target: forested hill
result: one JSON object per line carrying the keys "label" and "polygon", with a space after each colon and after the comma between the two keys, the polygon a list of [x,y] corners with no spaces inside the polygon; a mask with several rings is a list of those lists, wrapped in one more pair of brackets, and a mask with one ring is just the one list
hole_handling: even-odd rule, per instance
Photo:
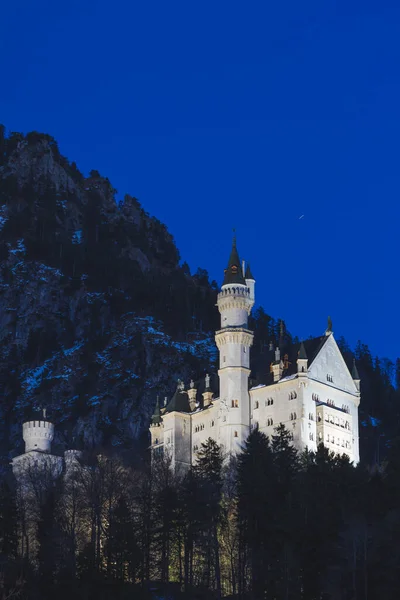
{"label": "forested hill", "polygon": [[[156,396],[171,395],[178,377],[187,381],[217,367],[213,333],[218,326],[218,314],[215,308],[217,285],[202,268],[192,275],[187,264],[181,262],[174,240],[164,225],[146,212],[135,198],[127,196],[118,205],[111,182],[94,170],[86,177],[60,153],[53,137],[35,132],[24,135],[15,132],[7,136],[0,126],[0,372],[1,392],[0,415],[0,455],[21,451],[21,421],[35,407],[46,407],[57,426],[56,446],[129,448],[146,432]],[[379,459],[387,441],[396,435],[399,423],[398,392],[392,381],[400,382],[400,368],[387,361],[373,358],[366,345],[358,344],[355,354],[362,381],[361,431],[363,456],[369,460]],[[254,314],[251,325],[256,334],[252,357],[258,370],[268,369],[266,349],[270,342],[283,344],[289,353],[295,340],[282,324],[259,309]],[[342,338],[340,343],[348,365],[352,363],[353,353]]]}

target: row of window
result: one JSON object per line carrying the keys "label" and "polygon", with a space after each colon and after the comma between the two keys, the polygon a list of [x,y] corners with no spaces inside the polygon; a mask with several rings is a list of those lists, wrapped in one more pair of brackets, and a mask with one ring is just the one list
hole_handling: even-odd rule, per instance
{"label": "row of window", "polygon": [[330,399],[327,399],[326,403],[329,407],[330,406],[334,407],[335,405],[334,401]]}
{"label": "row of window", "polygon": [[[195,433],[199,432],[200,431],[204,430],[205,426],[204,423],[202,423],[200,424],[195,426]],[[215,421],[213,420],[210,421],[210,425],[212,428],[215,424]]]}
{"label": "row of window", "polygon": [[[351,446],[349,441],[345,441],[344,439],[340,439],[338,436],[336,439],[336,445],[347,448],[348,450]],[[335,444],[335,436],[330,436],[328,433],[326,439],[327,443]]]}
{"label": "row of window", "polygon": [[[266,399],[265,402],[265,406],[272,406],[274,402],[273,398],[269,397],[271,398]],[[256,400],[254,404],[254,409],[258,409],[260,405],[258,400]]]}
{"label": "row of window", "polygon": [[297,397],[297,393],[294,391],[293,391],[289,393],[288,398],[289,400],[296,399]]}
{"label": "row of window", "polygon": [[[328,415],[328,413],[325,417],[325,422],[350,430],[350,425],[349,421],[343,419],[343,418],[338,419],[340,418],[338,416]],[[322,419],[321,413],[318,413],[317,418],[319,423]]]}

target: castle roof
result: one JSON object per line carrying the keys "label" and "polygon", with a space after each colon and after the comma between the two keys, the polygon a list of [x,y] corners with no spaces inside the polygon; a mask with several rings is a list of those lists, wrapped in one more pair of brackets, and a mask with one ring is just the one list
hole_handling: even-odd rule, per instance
{"label": "castle roof", "polygon": [[181,382],[178,382],[178,385],[176,391],[167,405],[165,411],[165,413],[176,411],[181,412],[190,412],[190,409],[188,396],[181,385]]}
{"label": "castle roof", "polygon": [[305,343],[301,342],[300,347],[298,353],[298,359],[307,359],[307,354],[305,349],[304,344]]}
{"label": "castle roof", "polygon": [[222,285],[235,284],[239,284],[246,285],[242,270],[239,256],[236,245],[236,236],[234,236],[232,244],[232,248],[227,267],[225,270],[224,279]]}
{"label": "castle roof", "polygon": [[155,409],[151,419],[152,424],[155,425],[159,425],[162,421],[160,407],[159,403],[159,399],[157,396],[157,401]]}
{"label": "castle roof", "polygon": [[[328,339],[328,336],[324,335],[315,338],[311,338],[293,346],[288,352],[282,351],[281,354],[282,360],[286,368],[283,369],[282,379],[297,375],[297,358],[300,358],[299,354],[303,345],[305,355],[308,359],[308,365],[310,366]],[[259,364],[253,372],[252,383],[254,387],[260,384],[267,386],[274,384],[273,374],[269,370],[269,365],[275,362],[275,351],[269,350],[262,355],[262,364]],[[289,360],[285,361],[286,353]]]}
{"label": "castle roof", "polygon": [[351,372],[353,380],[360,380],[360,379],[355,359],[354,358],[353,363],[352,372]]}
{"label": "castle roof", "polygon": [[255,280],[253,275],[252,274],[251,270],[250,265],[251,264],[247,263],[245,274],[245,278],[247,281],[247,279],[251,280]]}

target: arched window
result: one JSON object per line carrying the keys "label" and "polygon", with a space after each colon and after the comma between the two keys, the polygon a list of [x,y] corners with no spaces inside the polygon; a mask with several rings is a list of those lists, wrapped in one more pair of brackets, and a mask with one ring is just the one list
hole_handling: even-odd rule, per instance
{"label": "arched window", "polygon": [[318,422],[322,422],[320,421],[322,420],[321,413],[318,413]]}
{"label": "arched window", "polygon": [[323,432],[319,432],[318,438],[319,436],[319,441],[322,441],[323,438],[322,433]]}
{"label": "arched window", "polygon": [[314,437],[312,432],[310,432],[309,434],[309,438],[312,442],[314,439]]}
{"label": "arched window", "polygon": [[238,436],[238,432],[236,431],[234,431],[234,437],[237,438]]}
{"label": "arched window", "polygon": [[294,420],[296,420],[297,416],[295,412],[293,415]]}
{"label": "arched window", "polygon": [[293,413],[290,413],[290,420],[293,420]]}
{"label": "arched window", "polygon": [[255,409],[258,409],[259,407],[259,401],[256,400],[255,403]]}

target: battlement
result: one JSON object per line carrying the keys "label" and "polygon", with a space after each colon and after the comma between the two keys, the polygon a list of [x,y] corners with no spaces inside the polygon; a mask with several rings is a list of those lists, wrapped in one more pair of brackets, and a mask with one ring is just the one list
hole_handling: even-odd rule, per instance
{"label": "battlement", "polygon": [[51,443],[54,437],[54,425],[48,421],[43,421],[40,420],[36,421],[28,421],[23,424],[23,438],[25,442],[25,453],[34,450],[50,453],[51,448]]}

